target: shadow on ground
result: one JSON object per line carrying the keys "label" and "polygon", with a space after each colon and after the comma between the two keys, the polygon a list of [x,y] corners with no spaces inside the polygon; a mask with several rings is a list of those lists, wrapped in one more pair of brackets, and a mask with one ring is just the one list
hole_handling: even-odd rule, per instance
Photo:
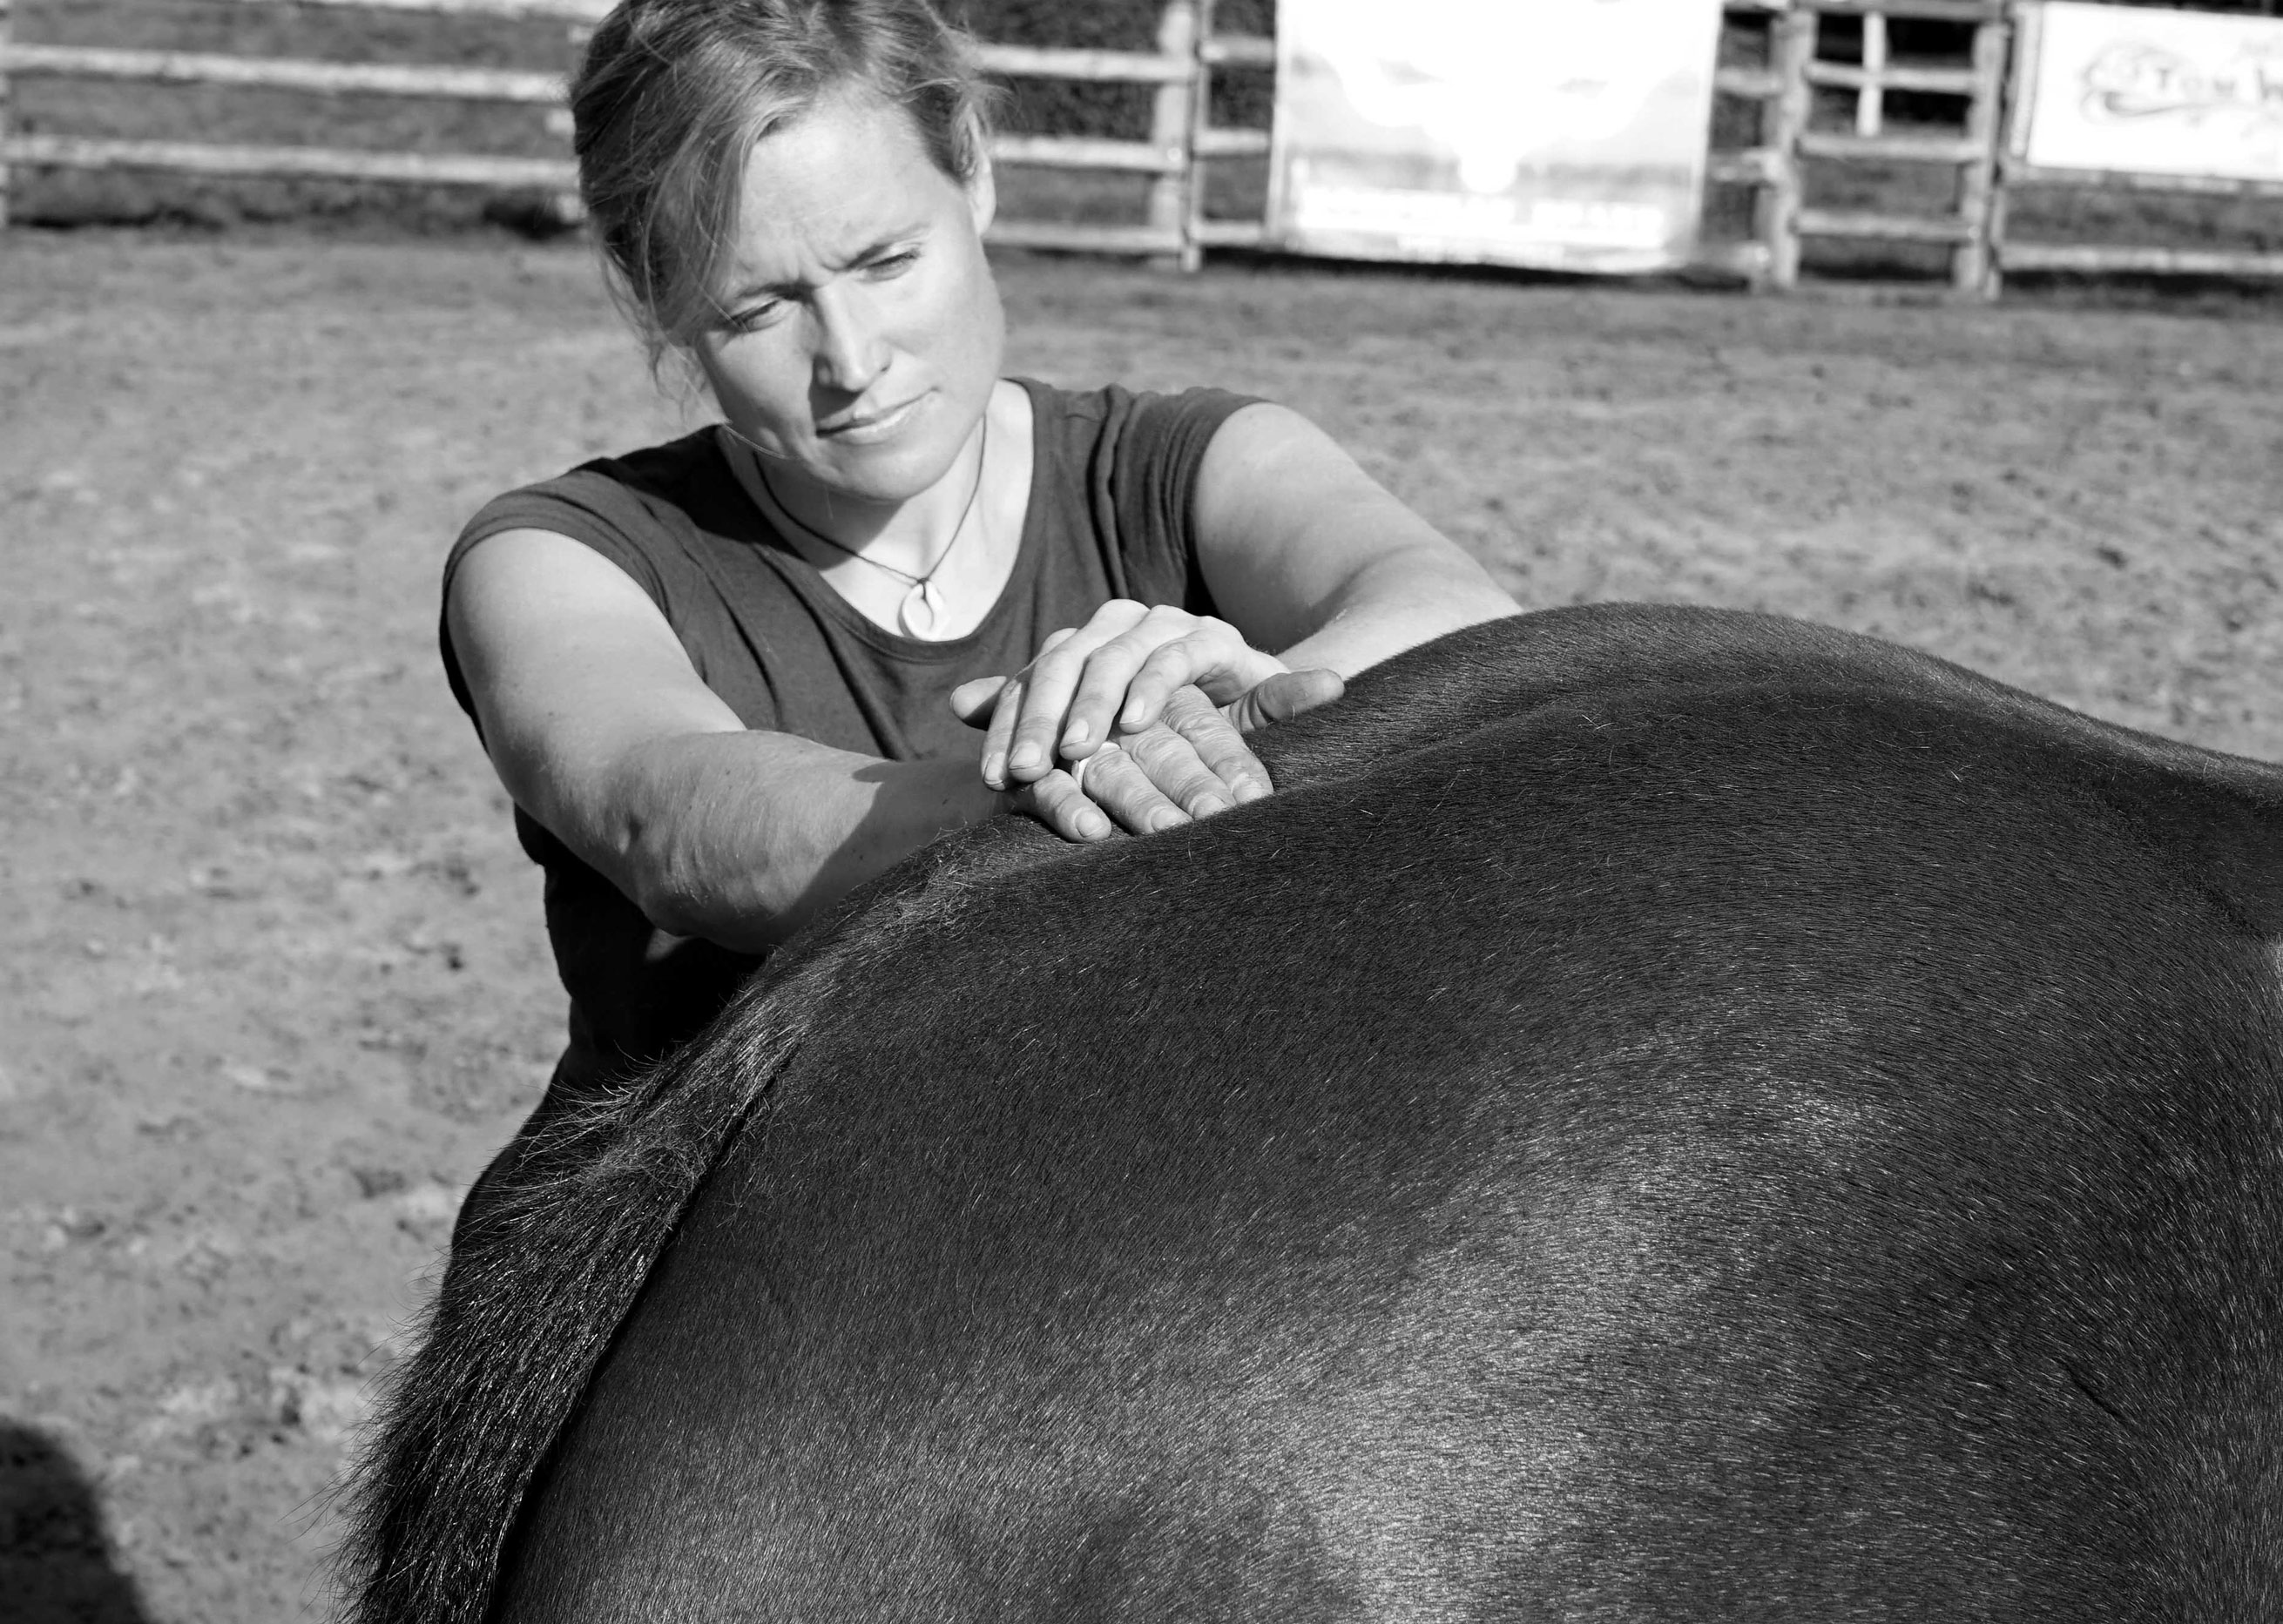
{"label": "shadow on ground", "polygon": [[148,1618],[133,1581],[116,1567],[95,1489],[60,1445],[32,1426],[0,1416],[0,1596],[7,1598],[7,1615],[13,1624],[145,1624]]}

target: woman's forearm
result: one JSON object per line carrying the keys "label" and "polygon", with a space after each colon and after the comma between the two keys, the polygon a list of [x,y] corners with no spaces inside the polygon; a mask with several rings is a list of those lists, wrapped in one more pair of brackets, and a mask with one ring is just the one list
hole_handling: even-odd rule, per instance
{"label": "woman's forearm", "polygon": [[1398,653],[1461,627],[1518,613],[1520,606],[1475,563],[1452,548],[1447,553],[1400,554],[1375,562],[1343,585],[1324,620],[1311,633],[1277,653],[1293,671],[1323,667],[1349,677]]}
{"label": "woman's forearm", "polygon": [[1257,648],[1273,650],[1293,670],[1323,666],[1346,677],[1412,646],[1468,625],[1518,612],[1518,607],[1477,562],[1372,478],[1321,430],[1286,409],[1258,402],[1231,416],[1212,439],[1199,473],[1196,499],[1199,563],[1221,614]]}
{"label": "woman's forearm", "polygon": [[991,816],[1005,800],[980,782],[976,762],[962,758],[894,764],[774,732],[723,732],[664,738],[633,750],[605,787],[596,820],[609,858],[604,870],[659,929],[750,952],[776,946],[840,897],[942,833]]}

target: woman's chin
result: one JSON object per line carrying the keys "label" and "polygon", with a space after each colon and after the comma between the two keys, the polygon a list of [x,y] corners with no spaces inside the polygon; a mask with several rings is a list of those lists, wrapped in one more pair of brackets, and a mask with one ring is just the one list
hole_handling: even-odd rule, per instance
{"label": "woman's chin", "polygon": [[810,478],[830,497],[886,508],[900,505],[927,493],[939,478],[918,459],[909,459],[902,464],[881,459],[836,458],[818,468],[808,470]]}
{"label": "woman's chin", "polygon": [[930,491],[957,465],[964,440],[942,445],[937,437],[916,434],[884,442],[844,443],[827,439],[818,447],[819,457],[809,477],[849,497],[872,503],[892,504],[908,501]]}

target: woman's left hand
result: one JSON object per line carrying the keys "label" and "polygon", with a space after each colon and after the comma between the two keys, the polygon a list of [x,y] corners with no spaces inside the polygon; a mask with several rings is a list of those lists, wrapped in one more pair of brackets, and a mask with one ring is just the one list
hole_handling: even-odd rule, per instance
{"label": "woman's left hand", "polygon": [[954,711],[970,720],[990,707],[981,770],[986,784],[1000,790],[1035,781],[1063,762],[1081,761],[1118,734],[1141,734],[1160,719],[1169,697],[1184,686],[1195,685],[1218,705],[1231,704],[1288,667],[1274,657],[1254,649],[1227,622],[1172,608],[1114,599],[1099,609],[1084,626],[1056,633],[1025,670],[1009,679],[986,679],[962,685],[953,695]]}
{"label": "woman's left hand", "polygon": [[[1218,706],[1193,684],[1176,690],[1157,721],[1135,733],[1120,733],[1087,756],[1007,791],[1016,810],[1028,812],[1067,840],[1087,843],[1110,838],[1118,828],[1139,835],[1210,816],[1271,792],[1267,772],[1243,738],[1243,731],[1296,715],[1339,695],[1341,680],[1329,671],[1310,670],[1266,679],[1230,706]],[[979,727],[988,722],[980,708],[965,718]],[[996,689],[986,683],[979,706],[987,707]]]}
{"label": "woman's left hand", "polygon": [[1029,813],[1068,840],[1089,842],[1110,838],[1118,828],[1136,835],[1202,819],[1269,793],[1268,775],[1229,720],[1197,688],[1189,687],[1175,692],[1159,721],[1136,733],[1120,734],[1085,757],[1027,783],[1017,782],[1009,792],[1017,809]]}

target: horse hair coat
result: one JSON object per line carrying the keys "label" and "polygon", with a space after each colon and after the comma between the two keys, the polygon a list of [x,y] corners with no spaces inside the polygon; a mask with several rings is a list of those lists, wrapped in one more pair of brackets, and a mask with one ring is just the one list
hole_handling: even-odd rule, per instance
{"label": "horse hair coat", "polygon": [[822,921],[643,1089],[533,1150],[453,1258],[425,1344],[401,1373],[364,1465],[346,1568],[356,1624],[623,1620],[2271,1620],[2283,1616],[2283,773],[2103,725],[1892,645],[1794,622],[1709,610],[1604,606],[1524,617],[1457,633],[1357,678],[1342,702],[1258,736],[1279,793],[1201,824],[1086,849],[1009,818],[934,844]]}

